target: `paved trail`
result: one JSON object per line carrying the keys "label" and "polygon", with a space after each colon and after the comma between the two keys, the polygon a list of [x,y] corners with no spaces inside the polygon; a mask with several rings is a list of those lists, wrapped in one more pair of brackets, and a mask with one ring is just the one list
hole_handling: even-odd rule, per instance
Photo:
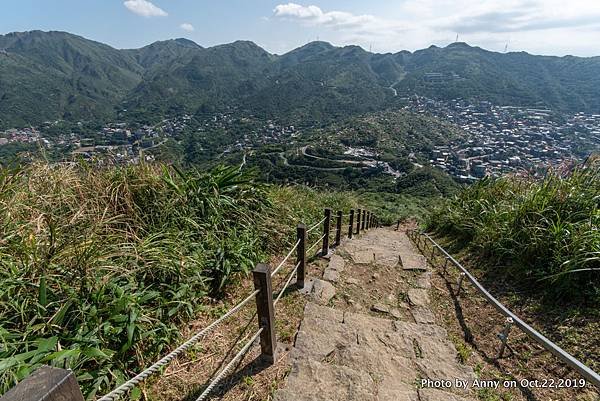
{"label": "paved trail", "polygon": [[284,386],[275,393],[275,401],[341,400],[372,401],[397,400],[420,401],[463,401],[476,399],[468,391],[455,388],[436,389],[419,385],[422,379],[441,380],[471,380],[475,378],[472,369],[459,363],[454,345],[448,338],[446,330],[435,323],[435,318],[429,307],[430,274],[426,261],[413,246],[404,232],[397,232],[390,229],[373,229],[360,237],[345,242],[335,251],[322,278],[313,282],[311,301],[305,306],[304,316],[291,354],[292,366]]}

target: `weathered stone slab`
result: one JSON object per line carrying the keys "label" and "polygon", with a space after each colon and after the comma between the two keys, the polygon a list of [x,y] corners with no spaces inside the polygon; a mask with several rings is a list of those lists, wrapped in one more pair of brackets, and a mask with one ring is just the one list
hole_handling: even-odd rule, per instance
{"label": "weathered stone slab", "polygon": [[340,276],[338,271],[333,269],[328,268],[324,271],[323,278],[324,280],[336,283],[340,280]]}
{"label": "weathered stone slab", "polygon": [[417,323],[422,324],[431,324],[435,323],[435,318],[433,314],[430,309],[425,307],[419,306],[415,306],[410,309],[411,314]]}
{"label": "weathered stone slab", "polygon": [[398,253],[392,250],[386,250],[382,251],[374,252],[374,259],[376,264],[382,266],[391,267],[395,267],[399,262],[399,257]]}
{"label": "weathered stone slab", "polygon": [[424,256],[416,254],[411,253],[401,252],[400,255],[400,259],[402,266],[403,270],[412,270],[427,271],[427,262]]}
{"label": "weathered stone slab", "polygon": [[367,372],[352,369],[348,367],[319,362],[312,360],[294,361],[285,388],[278,391],[275,396],[275,401],[339,401],[347,400],[352,401],[377,401],[375,394],[375,383]]}
{"label": "weathered stone slab", "polygon": [[375,317],[357,313],[346,312],[344,315],[344,323],[351,327],[358,329],[372,330],[387,331],[394,331],[394,328],[392,324],[392,320]]}
{"label": "weathered stone slab", "polygon": [[403,334],[408,336],[417,337],[420,335],[442,338],[442,339],[447,337],[447,331],[443,328],[437,325],[421,324],[412,323],[404,321],[392,321],[393,325],[396,331]]}
{"label": "weathered stone slab", "polygon": [[336,271],[340,272],[344,271],[345,264],[345,260],[340,256],[336,254],[334,254],[331,258],[329,262],[328,267],[330,269],[336,270]]}
{"label": "weathered stone slab", "polygon": [[437,389],[427,388],[423,388],[418,390],[419,396],[419,401],[468,401],[472,400],[453,394]]}
{"label": "weathered stone slab", "polygon": [[374,255],[372,251],[370,250],[362,250],[351,253],[351,256],[355,264],[370,264],[374,262]]}
{"label": "weathered stone slab", "polygon": [[294,348],[292,354],[292,359],[308,359],[322,361],[339,347],[343,347],[356,343],[357,335],[356,330],[344,324],[325,320],[318,320],[314,319],[310,321],[303,321],[299,331],[297,334]]}
{"label": "weathered stone slab", "polygon": [[344,311],[338,310],[328,307],[319,305],[312,302],[307,302],[304,311],[304,320],[314,318],[325,320],[328,320],[334,322],[342,323],[344,319]]}
{"label": "weathered stone slab", "polygon": [[455,381],[456,379],[472,381],[475,377],[473,370],[469,367],[462,365],[455,361],[449,361],[437,358],[431,359],[417,359],[415,362],[421,374],[421,377],[433,380],[448,380]]}
{"label": "weathered stone slab", "polygon": [[416,283],[415,284],[417,288],[427,289],[431,288],[431,273],[429,272],[425,272],[417,277],[416,279]]}
{"label": "weathered stone slab", "polygon": [[353,278],[349,277],[351,278],[346,278],[345,281],[348,284],[359,285],[360,283],[361,282],[357,279]]}
{"label": "weathered stone slab", "polygon": [[415,339],[421,351],[421,356],[426,359],[438,360],[444,360],[450,363],[457,363],[457,352],[453,343],[446,338],[436,337],[431,337],[424,335],[418,335]]}
{"label": "weathered stone slab", "polygon": [[409,289],[407,295],[408,295],[409,303],[414,306],[421,306],[425,307],[429,305],[429,299],[428,292],[423,289]]}
{"label": "weathered stone slab", "polygon": [[387,376],[382,382],[378,383],[377,388],[378,389],[377,396],[377,401],[420,401],[417,390],[414,386],[414,379],[412,383],[405,383],[397,380],[393,377]]}
{"label": "weathered stone slab", "polygon": [[313,284],[312,289],[310,296],[313,301],[321,305],[326,305],[335,295],[336,291],[334,286],[330,283],[326,281],[316,279]]}

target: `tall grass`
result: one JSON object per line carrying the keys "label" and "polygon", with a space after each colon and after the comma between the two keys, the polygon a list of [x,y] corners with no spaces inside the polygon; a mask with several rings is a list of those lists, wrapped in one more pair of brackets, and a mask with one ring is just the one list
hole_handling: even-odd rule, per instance
{"label": "tall grass", "polygon": [[293,225],[303,219],[318,219],[324,206],[344,207],[341,197],[331,194],[322,195],[307,189],[268,187],[255,182],[253,173],[229,167],[219,167],[209,172],[183,171],[167,166],[145,165],[94,169],[87,165],[51,165],[39,163],[22,168],[0,170],[0,395],[43,363],[73,369],[88,398],[107,390],[139,368],[153,362],[178,336],[178,325],[189,319],[213,297],[219,297],[233,281],[250,271],[255,264],[293,241]]}
{"label": "tall grass", "polygon": [[435,209],[428,219],[428,227],[468,245],[484,256],[488,257],[502,267],[502,273],[524,282],[554,297],[565,297],[575,300],[590,300],[600,303],[600,162],[596,158],[567,172],[552,171],[541,179],[529,177],[507,177],[496,179],[485,179],[471,186],[441,207]]}

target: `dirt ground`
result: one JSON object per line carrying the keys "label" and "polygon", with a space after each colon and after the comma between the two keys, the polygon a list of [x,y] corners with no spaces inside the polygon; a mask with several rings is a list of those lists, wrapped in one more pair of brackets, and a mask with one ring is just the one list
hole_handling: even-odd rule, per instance
{"label": "dirt ground", "polygon": [[[204,390],[209,381],[238,351],[258,329],[255,304],[252,300],[241,310],[210,333],[188,352],[180,356],[169,365],[162,374],[148,381],[142,388],[142,399],[155,401],[195,401]],[[302,318],[306,297],[300,294],[293,285],[293,278],[292,285],[275,307],[276,335],[279,344],[276,365],[268,366],[259,359],[260,347],[256,342],[244,357],[208,396],[206,400],[271,400],[275,390],[280,386],[289,369],[287,358],[293,344],[295,335]],[[199,316],[182,334],[182,338],[189,338],[197,331],[205,327],[253,291],[252,278],[246,278],[229,294],[225,300],[207,307],[207,312]],[[289,261],[273,279],[273,289],[276,291],[283,287],[293,267]],[[327,261],[320,259],[315,259],[309,263],[307,275],[321,276]],[[273,259],[270,266],[276,266],[280,260]]]}
{"label": "dirt ground", "polygon": [[[582,385],[582,377],[514,326],[510,331],[507,347],[502,357],[498,358],[501,341],[498,336],[503,330],[507,320],[465,280],[459,295],[457,295],[459,271],[453,267],[447,268],[447,274],[443,274],[445,259],[437,254],[433,259],[429,259],[434,268],[431,297],[433,310],[437,320],[443,323],[451,336],[461,357],[468,365],[472,366],[482,379],[497,380],[515,388],[480,389],[478,395],[481,400],[574,401],[600,401],[599,389],[590,384]],[[510,291],[499,282],[494,285],[490,283],[483,284],[492,294],[522,319],[547,336],[552,325],[545,324],[547,315],[527,305],[519,295]],[[568,341],[558,344],[580,359],[580,343],[569,347]],[[600,334],[596,331],[587,333],[589,342],[597,344]],[[464,264],[473,273],[476,269]],[[430,256],[430,248],[424,253]],[[600,358],[596,352],[596,362]]]}

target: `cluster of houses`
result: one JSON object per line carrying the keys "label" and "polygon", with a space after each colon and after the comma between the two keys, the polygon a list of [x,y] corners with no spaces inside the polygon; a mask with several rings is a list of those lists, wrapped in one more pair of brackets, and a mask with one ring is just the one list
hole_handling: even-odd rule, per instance
{"label": "cluster of houses", "polygon": [[431,114],[456,124],[468,135],[445,145],[435,146],[431,154],[430,163],[447,172],[460,181],[470,182],[489,175],[496,176],[524,169],[543,168],[563,163],[567,160],[582,159],[591,153],[600,150],[600,114],[577,113],[573,115],[561,115],[546,109],[506,106],[497,106],[487,102],[470,103],[459,99],[447,102],[419,97],[410,98],[407,108],[413,111]]}

